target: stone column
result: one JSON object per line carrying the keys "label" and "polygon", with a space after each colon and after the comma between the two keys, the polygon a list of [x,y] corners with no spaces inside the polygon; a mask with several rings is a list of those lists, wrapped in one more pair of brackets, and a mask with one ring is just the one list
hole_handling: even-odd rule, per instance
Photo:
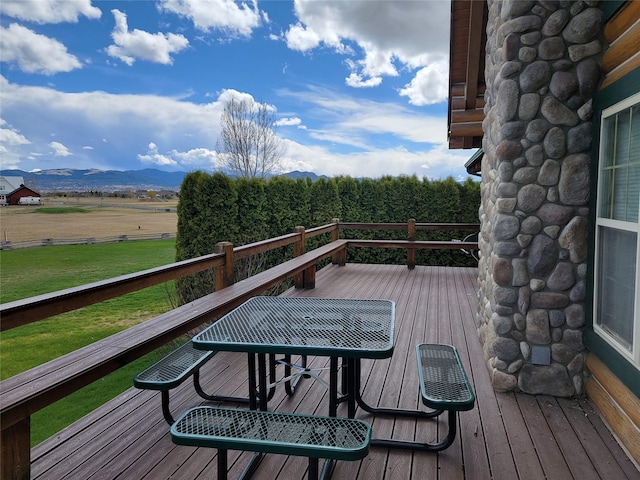
{"label": "stone column", "polygon": [[585,292],[590,155],[592,138],[591,101],[601,78],[600,57],[603,44],[601,31],[603,16],[594,1],[565,1],[489,0],[487,58],[485,75],[487,84],[484,129],[480,219],[482,224],[480,240],[478,331],[494,388],[499,391],[520,390],[528,393],[567,396],[583,393],[584,351],[582,332],[585,320]]}

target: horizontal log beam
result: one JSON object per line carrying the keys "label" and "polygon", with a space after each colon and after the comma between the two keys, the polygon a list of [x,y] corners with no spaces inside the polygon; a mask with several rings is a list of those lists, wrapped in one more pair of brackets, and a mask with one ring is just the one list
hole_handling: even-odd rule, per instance
{"label": "horizontal log beam", "polygon": [[481,122],[485,119],[484,109],[477,109],[469,110],[451,110],[451,123],[454,124],[472,122]]}
{"label": "horizontal log beam", "polygon": [[633,70],[640,67],[640,52],[639,52],[622,65],[614,70],[605,77],[599,88],[601,90],[609,86],[626,75]]}
{"label": "horizontal log beam", "polygon": [[638,53],[638,46],[640,43],[640,21],[638,21],[629,29],[622,34],[603,54],[602,63],[603,70],[608,73],[621,65],[633,56]]}
{"label": "horizontal log beam", "polygon": [[482,122],[466,122],[462,123],[453,123],[449,126],[450,130],[449,137],[470,137],[477,136],[481,137],[484,133],[482,127]]}
{"label": "horizontal log beam", "polygon": [[622,34],[632,27],[632,26],[640,17],[640,2],[636,1],[630,1],[607,23],[604,30],[604,34],[607,41],[610,44],[614,43]]}
{"label": "horizontal log beam", "polygon": [[586,382],[585,389],[588,397],[628,449],[630,454],[636,461],[640,463],[640,399],[633,394],[593,353],[589,353],[586,358],[586,365],[593,377]]}

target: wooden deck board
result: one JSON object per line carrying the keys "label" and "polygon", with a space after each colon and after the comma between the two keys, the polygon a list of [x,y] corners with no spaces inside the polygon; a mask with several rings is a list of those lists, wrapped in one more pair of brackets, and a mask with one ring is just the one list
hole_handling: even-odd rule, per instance
{"label": "wooden deck board", "polygon": [[573,478],[555,438],[552,432],[546,422],[535,396],[518,396],[518,403],[531,437],[540,462],[547,478],[553,479]]}
{"label": "wooden deck board", "polygon": [[[450,448],[440,453],[406,452],[375,447],[364,460],[356,462],[337,462],[333,478],[351,480],[403,480],[425,478],[448,480],[481,479],[640,479],[640,473],[586,399],[561,399],[512,393],[495,393],[492,388],[476,328],[477,294],[477,270],[468,268],[420,267],[410,271],[404,266],[348,264],[344,267],[330,266],[318,271],[316,286],[313,290],[289,290],[283,295],[334,298],[386,298],[396,303],[395,355],[390,359],[362,361],[362,380],[365,400],[373,406],[420,408],[414,345],[423,342],[449,343],[457,348],[476,394],[476,407],[459,415],[457,439]],[[132,388],[32,450],[32,478],[52,480],[65,478],[122,479],[178,479],[216,478],[216,452],[212,449],[177,446],[172,443],[160,407],[160,394]],[[246,355],[221,351],[203,368],[201,379],[205,392],[230,395],[246,395]],[[416,420],[375,417],[358,409],[356,416],[372,423],[374,437],[433,442],[447,432],[447,419]],[[305,378],[293,398],[287,397],[279,386],[269,408],[286,411],[324,414],[328,412],[327,392],[323,384]],[[253,478],[257,480],[286,480],[306,478],[307,458],[267,455]],[[171,393],[171,409],[175,417],[188,407],[208,403],[196,396],[191,382],[186,382]],[[229,451],[229,478],[235,478],[249,461],[251,454]],[[310,358],[310,366],[320,368],[328,366],[327,358]],[[346,414],[346,405],[340,404],[338,413]],[[329,373],[325,370],[319,374],[327,380]]]}

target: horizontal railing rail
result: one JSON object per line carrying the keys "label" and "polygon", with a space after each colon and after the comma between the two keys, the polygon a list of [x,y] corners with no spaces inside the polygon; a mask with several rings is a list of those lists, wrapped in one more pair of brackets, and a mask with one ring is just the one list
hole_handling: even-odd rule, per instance
{"label": "horizontal railing rail", "polygon": [[425,223],[410,221],[406,223],[371,223],[349,222],[339,222],[339,230],[351,229],[362,230],[410,230],[412,224],[415,226],[415,230],[425,230],[429,231],[446,230],[464,230],[479,231],[480,227],[480,224],[474,223]]}
{"label": "horizontal railing rail", "polygon": [[[109,337],[0,382],[0,421],[2,437],[1,478],[30,478],[30,418],[31,414],[93,382],[160,346],[205,323],[216,319],[252,296],[259,294],[289,278],[293,278],[296,288],[314,288],[316,262],[331,257],[336,264],[345,264],[347,247],[364,248],[407,248],[407,266],[413,269],[412,254],[417,249],[477,249],[477,242],[441,241],[414,241],[416,229],[439,230],[479,230],[478,224],[436,224],[440,228],[432,228],[433,224],[420,224],[412,221],[402,224],[341,223],[337,221],[309,230],[297,226],[294,233],[237,247],[228,242],[216,243],[215,253],[151,269],[0,305],[0,331],[13,328],[205,270],[215,269],[216,291]],[[293,258],[239,282],[232,281],[234,261],[293,244]],[[407,240],[371,240],[339,239],[339,231],[351,228],[388,230],[407,229]],[[305,239],[330,233],[330,242],[305,253]]]}
{"label": "horizontal railing rail", "polygon": [[454,241],[419,241],[397,240],[348,240],[348,247],[373,248],[391,248],[414,249],[430,249],[449,250],[466,249],[475,250],[479,247],[477,242]]}
{"label": "horizontal railing rail", "polygon": [[224,254],[220,253],[204,256],[113,278],[49,293],[10,302],[0,305],[0,332],[47,318],[117,297],[155,285],[208,269],[223,266],[225,261]]}
{"label": "horizontal railing rail", "polygon": [[[225,267],[227,253],[220,249],[215,253],[109,279],[15,301],[0,304],[0,332],[107,300],[145,288],[213,268]],[[297,232],[233,248],[233,260],[238,260],[292,244],[301,240],[303,227],[299,227]],[[337,222],[306,231],[306,236],[310,237],[337,230]]]}
{"label": "horizontal railing rail", "polygon": [[[145,288],[213,268],[218,269],[225,267],[227,254],[222,250],[219,244],[215,253],[167,265],[80,286],[6,303],[0,305],[0,332],[107,300]],[[379,224],[339,222],[336,218],[333,223],[306,230],[302,227],[298,227],[296,232],[233,248],[233,260],[239,260],[302,241],[302,235],[308,238],[330,233],[333,239],[338,239],[338,229],[370,229],[389,230],[408,229],[412,222]],[[442,224],[414,223],[417,230],[479,230],[479,224]],[[401,244],[396,241],[387,248],[474,248],[460,243],[447,247],[443,244]],[[365,247],[385,247],[371,242],[367,245],[361,242],[352,246]],[[298,254],[304,251],[303,247]]]}

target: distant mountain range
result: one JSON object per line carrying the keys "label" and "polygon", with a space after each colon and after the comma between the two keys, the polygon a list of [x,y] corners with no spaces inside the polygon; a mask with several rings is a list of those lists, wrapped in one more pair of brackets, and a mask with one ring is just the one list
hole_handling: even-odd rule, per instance
{"label": "distant mountain range", "polygon": [[[26,186],[40,193],[55,191],[104,191],[109,192],[133,189],[158,190],[169,190],[178,191],[187,172],[168,172],[155,169],[131,170],[127,171],[91,169],[87,170],[73,169],[53,169],[34,172],[27,172],[20,170],[0,170],[0,176],[22,176]],[[315,181],[319,176],[311,172],[294,171],[281,175],[292,179],[308,177]]]}

